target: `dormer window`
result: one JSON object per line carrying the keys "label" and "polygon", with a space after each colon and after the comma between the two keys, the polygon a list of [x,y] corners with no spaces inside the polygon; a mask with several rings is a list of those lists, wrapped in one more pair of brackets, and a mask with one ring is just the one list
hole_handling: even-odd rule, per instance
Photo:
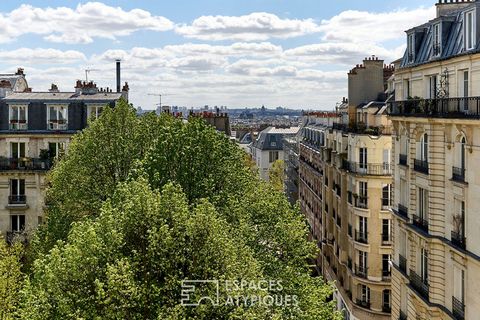
{"label": "dormer window", "polygon": [[441,27],[440,23],[433,25],[432,45],[432,47],[433,57],[437,57],[440,56],[441,52]]}
{"label": "dormer window", "polygon": [[9,112],[9,116],[10,130],[27,130],[28,127],[27,122],[27,106],[25,105],[11,105],[10,108]]}
{"label": "dormer window", "polygon": [[470,11],[465,13],[464,19],[465,31],[464,29],[465,39],[465,48],[466,50],[470,50],[474,48],[476,44],[476,36],[475,27],[476,23],[475,18],[475,14],[474,16],[475,11]]}
{"label": "dormer window", "polygon": [[415,56],[415,35],[412,33],[407,36],[407,61],[410,62],[414,62]]}
{"label": "dormer window", "polygon": [[49,105],[47,109],[47,128],[50,130],[67,130],[68,126],[67,125],[67,106],[61,105]]}

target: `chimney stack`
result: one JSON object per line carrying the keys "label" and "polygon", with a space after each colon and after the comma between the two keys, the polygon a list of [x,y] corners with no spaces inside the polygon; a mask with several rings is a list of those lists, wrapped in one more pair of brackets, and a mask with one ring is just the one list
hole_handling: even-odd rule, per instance
{"label": "chimney stack", "polygon": [[464,8],[465,7],[470,5],[476,1],[474,0],[438,0],[437,5],[436,3],[437,14],[437,18],[441,16],[444,16]]}
{"label": "chimney stack", "polygon": [[121,72],[120,59],[117,59],[116,62],[116,81],[117,93],[120,93],[121,91]]}

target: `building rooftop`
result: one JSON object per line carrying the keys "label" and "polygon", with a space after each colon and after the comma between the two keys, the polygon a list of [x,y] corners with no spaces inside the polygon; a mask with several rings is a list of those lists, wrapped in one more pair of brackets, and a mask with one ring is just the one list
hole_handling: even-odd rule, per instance
{"label": "building rooftop", "polygon": [[123,93],[109,92],[100,92],[92,94],[82,94],[74,92],[17,92],[8,95],[4,100],[8,102],[19,101],[29,101],[33,102],[38,101],[71,101],[108,101],[120,99]]}
{"label": "building rooftop", "polygon": [[269,127],[262,131],[261,131],[256,141],[251,145],[255,148],[263,150],[283,150],[283,140],[285,136],[291,135],[295,135],[300,131],[300,127],[281,128]]}

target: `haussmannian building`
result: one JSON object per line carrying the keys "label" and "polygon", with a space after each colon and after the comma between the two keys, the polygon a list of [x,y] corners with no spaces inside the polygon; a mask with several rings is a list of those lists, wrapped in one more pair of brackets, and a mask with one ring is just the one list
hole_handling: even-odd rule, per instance
{"label": "haussmannian building", "polygon": [[393,73],[393,67],[384,65],[383,61],[375,57],[365,58],[362,64],[355,66],[348,74],[349,99],[344,99],[335,112],[321,112],[307,114],[300,144],[299,185],[299,197],[301,209],[305,214],[310,227],[310,235],[322,250],[316,262],[319,273],[329,281],[334,281],[337,289],[334,295],[339,310],[344,310],[346,319],[391,319],[391,268],[390,261],[392,250],[391,227],[392,182],[391,155],[392,140],[391,133],[391,125],[387,117],[387,103],[392,97],[387,84]]}
{"label": "haussmannian building", "polygon": [[46,184],[45,178],[47,173],[61,154],[67,151],[69,143],[73,135],[87,126],[88,119],[98,117],[106,105],[114,106],[120,98],[128,99],[128,83],[120,92],[119,79],[119,73],[117,73],[117,93],[110,89],[100,89],[92,82],[77,81],[74,92],[61,92],[53,83],[50,90],[46,92],[34,92],[29,87],[22,69],[20,69],[14,74],[0,74],[0,233],[9,243],[15,239],[26,240],[31,230],[35,229],[42,222],[44,214],[44,196]]}
{"label": "haussmannian building", "polygon": [[392,319],[480,319],[480,97],[480,1],[438,1],[437,6],[437,18],[406,31],[407,49],[403,58],[397,61],[394,77],[395,99],[389,111],[393,127],[394,200],[393,211],[393,240],[394,245],[392,279]]}

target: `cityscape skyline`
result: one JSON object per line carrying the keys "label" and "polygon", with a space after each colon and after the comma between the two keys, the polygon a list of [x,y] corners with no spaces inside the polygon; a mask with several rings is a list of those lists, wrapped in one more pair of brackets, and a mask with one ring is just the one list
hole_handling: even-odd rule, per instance
{"label": "cityscape skyline", "polygon": [[60,1],[30,1],[24,4],[9,2],[3,5],[0,14],[0,73],[13,73],[18,66],[24,68],[33,91],[46,91],[53,82],[63,91],[73,91],[74,79],[85,79],[87,68],[89,80],[93,80],[103,87],[115,85],[113,62],[116,58],[122,59],[122,81],[128,81],[132,92],[130,99],[132,103],[145,109],[154,109],[159,98],[148,93],[163,94],[162,104],[195,107],[206,105],[225,105],[231,108],[265,106],[270,108],[280,106],[297,109],[332,109],[339,98],[347,94],[346,72],[358,61],[373,54],[389,63],[402,56],[405,49],[405,30],[435,16],[433,1],[410,1],[365,1],[361,3],[342,2],[333,4],[325,1],[302,1],[301,5],[294,5],[285,1],[250,1],[240,4],[232,2],[206,1],[200,5],[187,0],[184,6],[162,3],[111,1],[64,4]]}

